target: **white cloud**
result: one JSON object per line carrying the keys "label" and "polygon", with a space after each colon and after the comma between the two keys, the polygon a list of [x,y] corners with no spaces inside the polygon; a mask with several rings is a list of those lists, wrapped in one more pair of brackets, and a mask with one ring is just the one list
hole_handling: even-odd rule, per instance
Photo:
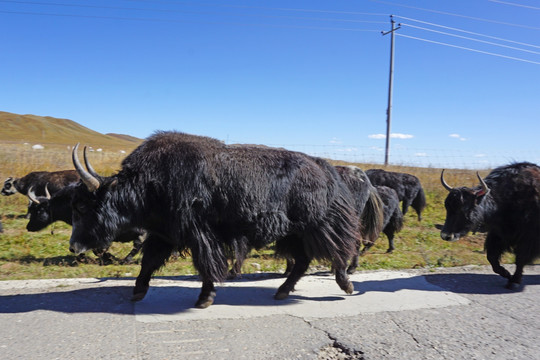
{"label": "white cloud", "polygon": [[336,151],[341,152],[354,152],[358,151],[358,148],[352,147],[350,148],[346,148],[336,149]]}
{"label": "white cloud", "polygon": [[[407,134],[396,133],[392,133],[390,136],[391,138],[402,139],[410,139],[414,137],[413,135]],[[368,135],[369,138],[374,139],[386,139],[386,135],[384,134],[371,134],[373,135]]]}
{"label": "white cloud", "polygon": [[458,134],[454,133],[452,134],[450,134],[449,137],[458,139],[462,141],[466,141],[467,139]]}
{"label": "white cloud", "polygon": [[427,153],[421,152],[419,153],[415,153],[414,155],[418,157],[427,157]]}
{"label": "white cloud", "polygon": [[330,141],[331,144],[342,144],[342,141],[339,139],[335,137],[333,137]]}
{"label": "white cloud", "polygon": [[393,133],[389,136],[392,138],[403,139],[410,139],[414,137],[413,135],[407,134]]}

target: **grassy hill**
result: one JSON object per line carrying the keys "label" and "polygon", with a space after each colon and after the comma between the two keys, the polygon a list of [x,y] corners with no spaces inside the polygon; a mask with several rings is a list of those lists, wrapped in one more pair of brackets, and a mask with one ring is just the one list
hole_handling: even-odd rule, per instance
{"label": "grassy hill", "polygon": [[128,150],[135,148],[143,140],[131,136],[119,134],[102,134],[81,125],[71,120],[31,115],[22,115],[5,112],[0,112],[0,142],[9,143],[51,144],[60,145],[72,145],[76,142],[95,147],[107,147],[117,149],[122,148]]}

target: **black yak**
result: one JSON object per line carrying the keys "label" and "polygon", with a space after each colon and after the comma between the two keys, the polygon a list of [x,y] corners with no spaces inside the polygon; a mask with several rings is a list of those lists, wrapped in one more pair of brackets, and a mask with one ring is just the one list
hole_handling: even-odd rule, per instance
{"label": "black yak", "polygon": [[360,218],[360,238],[358,239],[356,252],[351,259],[351,263],[347,269],[348,274],[352,274],[358,266],[358,258],[361,244],[373,244],[379,236],[380,233],[383,228],[384,215],[383,210],[383,203],[377,192],[376,188],[372,184],[366,173],[360,168],[353,166],[336,166],[336,169],[341,178],[349,188],[353,197],[353,202],[357,214]]}
{"label": "black yak", "polygon": [[[395,233],[399,232],[403,227],[403,215],[400,207],[398,195],[394,189],[384,186],[375,186],[379,195],[383,202],[384,216],[383,228],[382,232],[388,237],[388,246],[387,253],[391,253],[395,249],[394,242]],[[362,253],[366,252],[374,244],[373,243],[367,243],[362,250]]]}
{"label": "black yak", "polygon": [[350,201],[351,194],[332,166],[322,159],[311,157],[301,153],[277,149],[252,147],[230,147],[215,139],[176,132],[157,132],[126,157],[119,172],[111,177],[95,176],[84,170],[78,159],[76,147],[73,152],[73,162],[83,181],[77,188],[72,201],[73,215],[73,229],[70,241],[70,250],[77,254],[92,248],[103,248],[109,245],[119,231],[127,228],[142,227],[149,233],[143,247],[141,270],[135,284],[132,301],[142,300],[147,292],[152,274],[165,264],[173,249],[189,252],[202,280],[202,289],[195,306],[201,308],[210,306],[216,296],[214,282],[223,282],[227,273],[227,260],[225,248],[244,236],[252,247],[260,248],[274,241],[278,253],[294,258],[295,264],[291,273],[275,294],[276,299],[285,299],[308,267],[312,259],[330,259],[336,269],[336,282],[349,295],[354,289],[346,273],[347,261],[355,251],[357,238],[358,218]]}
{"label": "black yak", "polygon": [[16,178],[10,177],[5,180],[2,190],[0,191],[2,195],[9,196],[20,192],[23,195],[28,195],[28,190],[32,187],[36,195],[46,196],[45,187],[47,187],[50,194],[54,194],[62,188],[70,184],[78,182],[80,179],[78,173],[74,170],[63,170],[61,171],[49,172],[45,171],[31,172],[20,178]]}
{"label": "black yak", "polygon": [[[440,234],[442,239],[448,241],[456,241],[469,232],[481,228],[487,231],[485,246],[488,260],[494,272],[508,279],[507,288],[512,289],[518,288],[521,283],[524,265],[531,263],[540,256],[540,167],[532,163],[522,162],[499,167],[490,172],[484,180],[477,174],[480,184],[474,188],[462,187],[452,188],[444,181],[444,169],[441,173],[441,183],[450,192],[445,200],[446,218]],[[511,252],[515,254],[516,269],[512,276],[500,263],[501,255],[506,252]]]}
{"label": "black yak", "polygon": [[[361,168],[354,166],[334,166],[341,179],[347,186],[351,193],[352,197],[351,201],[360,220],[359,224],[360,226],[359,231],[360,237],[357,242],[357,253],[359,252],[359,248],[362,243],[373,243],[378,237],[383,227],[383,204],[376,190],[365,173]],[[240,275],[243,262],[251,249],[248,245],[244,237],[235,242],[230,250],[230,256],[234,261],[229,274],[229,278],[233,278]],[[347,270],[349,274],[353,273],[358,265],[358,258],[355,254]],[[287,266],[284,275],[288,275],[292,269],[293,263],[292,259],[287,258]]]}
{"label": "black yak", "polygon": [[[70,184],[54,194],[50,195],[46,186],[46,196],[38,196],[34,193],[32,188],[29,189],[28,196],[31,202],[28,208],[29,221],[26,227],[28,231],[33,232],[39,231],[56,221],[62,221],[72,226],[72,211],[71,204],[72,196],[75,190],[76,184]],[[135,255],[140,251],[143,242],[146,236],[144,230],[135,228],[126,230],[120,233],[114,240],[116,242],[133,242],[133,247],[129,254],[120,262],[124,263],[131,263]],[[105,262],[112,260],[114,257],[108,252],[106,247],[101,249],[92,249],[95,255]]]}
{"label": "black yak", "polygon": [[413,175],[405,173],[387,171],[380,169],[369,169],[366,172],[373,185],[386,186],[395,190],[398,195],[399,199],[402,203],[402,212],[404,216],[407,212],[410,205],[416,212],[419,222],[422,218],[421,214],[426,205],[426,199],[424,191],[418,178]]}

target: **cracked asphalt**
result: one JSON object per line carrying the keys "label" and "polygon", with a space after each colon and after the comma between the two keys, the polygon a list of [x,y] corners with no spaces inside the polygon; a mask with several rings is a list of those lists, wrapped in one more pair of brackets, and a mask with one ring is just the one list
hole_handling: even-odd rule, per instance
{"label": "cracked asphalt", "polygon": [[272,295],[284,279],[275,274],[253,274],[218,286],[215,305],[203,310],[193,308],[200,286],[197,277],[154,278],[146,298],[137,304],[129,301],[134,279],[81,279],[0,281],[0,359],[316,359],[540,359],[540,265],[525,267],[524,289],[512,292],[504,288],[505,280],[491,272],[489,267],[467,267],[435,269],[360,272],[350,276],[356,291],[350,296],[340,291],[331,274],[315,273],[302,278],[289,298],[283,301],[274,301]]}

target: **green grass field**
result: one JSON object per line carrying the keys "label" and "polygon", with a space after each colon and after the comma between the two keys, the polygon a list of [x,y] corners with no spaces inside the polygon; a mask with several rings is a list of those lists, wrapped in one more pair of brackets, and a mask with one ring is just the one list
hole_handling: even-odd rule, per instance
{"label": "green grass field", "polygon": [[[24,218],[28,201],[24,196],[18,194],[8,197],[0,196],[0,217],[5,231],[0,236],[0,280],[20,279],[89,277],[133,277],[138,275],[140,255],[135,258],[135,265],[122,265],[115,263],[101,266],[93,254],[89,254],[86,262],[78,262],[68,249],[71,228],[63,223],[57,223],[37,233],[27,232],[25,227],[28,220]],[[360,269],[394,269],[444,267],[473,264],[488,265],[483,249],[484,234],[471,235],[452,244],[441,240],[435,225],[444,223],[445,213],[443,204],[446,192],[439,183],[440,169],[426,168],[410,168],[394,166],[388,170],[412,173],[419,177],[425,189],[428,205],[424,212],[422,222],[418,222],[413,210],[406,215],[404,229],[396,235],[395,242],[396,250],[391,254],[386,254],[387,240],[384,234],[364,257],[360,258]],[[20,145],[0,144],[0,181],[9,176],[21,176],[31,171],[44,170],[49,171],[72,168],[69,150],[64,147],[36,152]],[[251,254],[244,264],[243,273],[284,271],[284,260],[274,258],[272,249],[263,249]],[[104,152],[100,154],[92,154],[91,161],[98,172],[109,175],[118,169],[124,154]],[[164,276],[195,274],[191,258],[173,258],[156,275]],[[477,180],[474,170],[451,170],[444,174],[447,182],[453,185],[475,185]],[[110,251],[120,259],[131,250],[131,244],[114,244]],[[325,269],[329,267],[324,263],[312,263],[314,269]],[[355,164],[364,169],[377,167],[364,164]],[[503,262],[512,262],[511,258],[507,256]]]}

